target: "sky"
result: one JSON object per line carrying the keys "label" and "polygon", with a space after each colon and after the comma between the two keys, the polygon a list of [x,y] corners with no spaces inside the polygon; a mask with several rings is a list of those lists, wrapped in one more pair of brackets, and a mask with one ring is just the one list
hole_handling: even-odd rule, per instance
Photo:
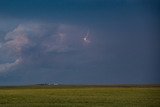
{"label": "sky", "polygon": [[21,85],[45,83],[72,84],[160,84],[160,29],[160,0],[0,0],[0,85]]}

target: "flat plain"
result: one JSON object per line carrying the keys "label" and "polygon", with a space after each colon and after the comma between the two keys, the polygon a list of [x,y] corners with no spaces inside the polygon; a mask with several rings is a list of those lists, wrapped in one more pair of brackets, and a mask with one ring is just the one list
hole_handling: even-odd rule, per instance
{"label": "flat plain", "polygon": [[160,107],[160,87],[118,87],[98,86],[26,86],[20,87],[0,87],[0,107]]}

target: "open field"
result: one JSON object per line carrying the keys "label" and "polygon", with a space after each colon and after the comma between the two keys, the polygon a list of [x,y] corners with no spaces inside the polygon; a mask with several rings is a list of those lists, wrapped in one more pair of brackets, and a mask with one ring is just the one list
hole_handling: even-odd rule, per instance
{"label": "open field", "polygon": [[33,86],[29,86],[27,87],[0,87],[0,107],[160,107],[160,87],[118,87],[92,86],[88,86],[90,87],[84,86]]}

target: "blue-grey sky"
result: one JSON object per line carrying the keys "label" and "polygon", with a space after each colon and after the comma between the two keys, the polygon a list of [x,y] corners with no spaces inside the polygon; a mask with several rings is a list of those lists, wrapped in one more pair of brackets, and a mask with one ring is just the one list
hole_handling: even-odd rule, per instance
{"label": "blue-grey sky", "polygon": [[152,84],[160,83],[160,26],[160,0],[0,0],[0,85],[20,85],[25,84],[48,83],[73,84],[147,84],[154,83]]}

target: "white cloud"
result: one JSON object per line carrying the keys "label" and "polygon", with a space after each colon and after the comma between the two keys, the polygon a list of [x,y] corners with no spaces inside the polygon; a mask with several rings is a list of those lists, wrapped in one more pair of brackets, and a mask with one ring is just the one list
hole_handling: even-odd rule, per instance
{"label": "white cloud", "polygon": [[21,63],[22,59],[20,58],[11,63],[8,63],[0,64],[0,72],[4,72],[10,70],[12,68],[13,68]]}
{"label": "white cloud", "polygon": [[16,36],[10,40],[9,39],[6,43],[5,42],[3,46],[8,48],[12,50],[12,51],[19,52],[21,51],[23,47],[29,43],[29,38],[28,40],[27,36],[23,35],[19,36]]}

